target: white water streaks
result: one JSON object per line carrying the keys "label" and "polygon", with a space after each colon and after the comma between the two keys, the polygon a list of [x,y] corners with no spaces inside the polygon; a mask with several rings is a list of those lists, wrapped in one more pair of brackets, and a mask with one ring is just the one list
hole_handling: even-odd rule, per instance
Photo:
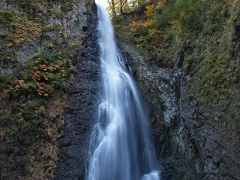
{"label": "white water streaks", "polygon": [[144,110],[135,84],[125,65],[125,63],[117,49],[114,37],[113,28],[108,14],[104,7],[98,4],[98,26],[100,54],[103,87],[101,101],[102,101],[98,109],[98,119],[92,133],[89,154],[89,163],[86,180],[159,180],[159,172],[156,160],[155,152],[151,141],[149,127],[149,121]]}

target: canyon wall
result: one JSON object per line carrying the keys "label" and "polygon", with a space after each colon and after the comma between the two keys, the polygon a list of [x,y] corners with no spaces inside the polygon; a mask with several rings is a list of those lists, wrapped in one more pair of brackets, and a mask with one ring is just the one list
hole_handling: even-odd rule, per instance
{"label": "canyon wall", "polygon": [[49,179],[62,177],[83,179],[88,147],[87,141],[97,102],[99,61],[97,52],[96,29],[97,18],[96,13],[96,6],[94,0],[40,1],[25,0],[21,1],[0,0],[0,26],[1,32],[0,39],[1,53],[0,62],[0,139],[1,179]]}

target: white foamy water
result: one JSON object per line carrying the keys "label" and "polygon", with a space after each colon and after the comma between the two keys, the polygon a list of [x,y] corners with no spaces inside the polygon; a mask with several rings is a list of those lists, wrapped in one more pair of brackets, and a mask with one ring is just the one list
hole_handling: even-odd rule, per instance
{"label": "white foamy water", "polygon": [[98,109],[98,119],[92,133],[89,154],[89,165],[87,173],[87,180],[159,180],[159,173],[154,150],[150,137],[149,126],[149,121],[144,110],[135,84],[125,65],[125,63],[117,49],[114,37],[113,28],[108,14],[104,7],[98,5],[98,24],[100,55],[101,60],[102,80],[103,86],[102,101]]}

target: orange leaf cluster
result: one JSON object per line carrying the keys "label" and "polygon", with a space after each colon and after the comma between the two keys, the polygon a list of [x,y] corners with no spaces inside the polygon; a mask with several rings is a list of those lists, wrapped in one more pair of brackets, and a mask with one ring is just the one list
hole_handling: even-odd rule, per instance
{"label": "orange leaf cluster", "polygon": [[49,97],[47,96],[49,96],[48,93],[49,89],[49,85],[45,83],[37,83],[37,92],[39,96]]}
{"label": "orange leaf cluster", "polygon": [[59,67],[58,65],[50,64],[39,64],[38,66],[34,68],[33,75],[34,80],[35,82],[44,81],[48,81],[48,76],[47,78],[46,72],[52,72],[56,71]]}
{"label": "orange leaf cluster", "polygon": [[40,64],[34,68],[33,74],[33,78],[37,85],[37,92],[39,96],[49,97],[49,85],[45,83],[45,82],[49,80],[47,76],[47,73],[52,73],[59,69],[59,66],[52,63],[50,64]]}

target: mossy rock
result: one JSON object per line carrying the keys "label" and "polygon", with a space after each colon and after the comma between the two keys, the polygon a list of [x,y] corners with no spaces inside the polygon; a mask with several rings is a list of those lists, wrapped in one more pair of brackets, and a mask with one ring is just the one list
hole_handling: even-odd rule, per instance
{"label": "mossy rock", "polygon": [[16,19],[16,13],[14,11],[7,9],[0,9],[0,25],[2,25],[9,26],[12,21],[13,23]]}

